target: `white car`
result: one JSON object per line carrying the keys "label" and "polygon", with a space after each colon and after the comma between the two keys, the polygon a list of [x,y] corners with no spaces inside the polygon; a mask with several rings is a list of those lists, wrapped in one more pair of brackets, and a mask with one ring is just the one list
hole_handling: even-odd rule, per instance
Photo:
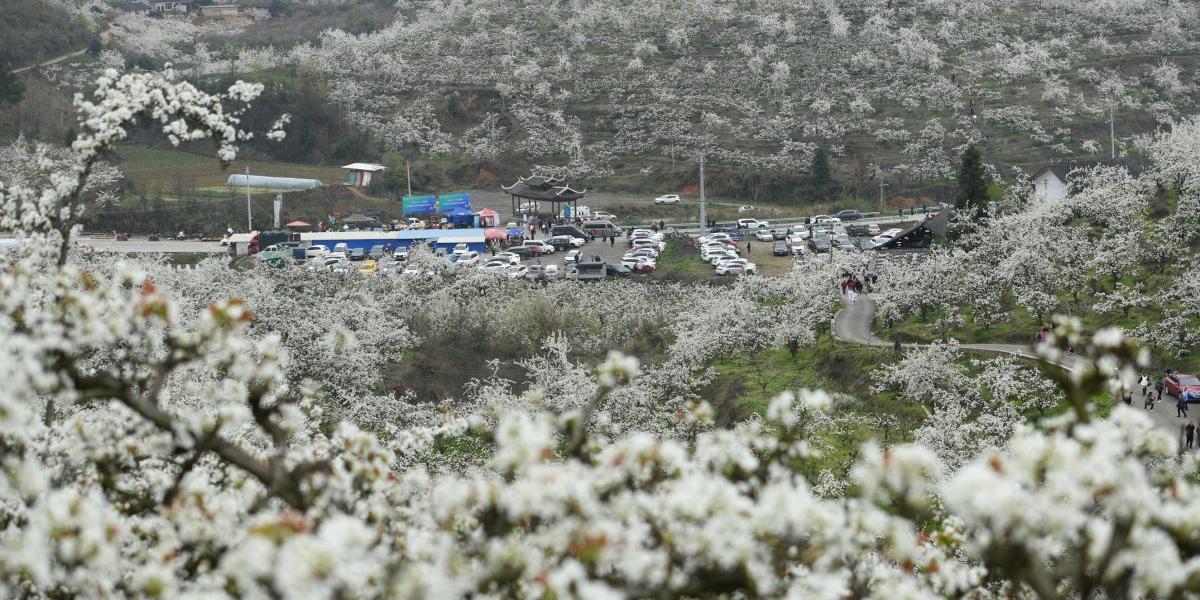
{"label": "white car", "polygon": [[642,248],[640,249],[632,250],[624,256],[646,256],[652,258],[657,258],[660,252],[655,249],[651,248]]}
{"label": "white car", "polygon": [[522,243],[523,247],[540,248],[541,250],[541,254],[544,255],[553,254],[556,250],[554,246],[543,240],[527,240]]}
{"label": "white car", "polygon": [[478,267],[481,271],[495,273],[506,273],[514,265],[512,265],[506,261],[492,259]]}
{"label": "white car", "polygon": [[665,243],[652,240],[653,239],[636,239],[631,242],[631,247],[635,249],[646,248],[654,248],[660,250],[665,249]]}
{"label": "white car", "polygon": [[797,241],[789,244],[790,251],[796,256],[800,256],[806,252],[807,248],[807,243],[801,239]]}
{"label": "white car", "polygon": [[718,264],[715,271],[718,275],[741,274],[757,274],[757,266],[753,263],[745,259],[736,259]]}
{"label": "white car", "polygon": [[473,267],[478,265],[480,261],[480,257],[478,252],[469,250],[463,253],[452,255],[452,260],[456,266],[469,267]]}
{"label": "white car", "polygon": [[867,225],[867,231],[868,235],[875,236],[880,234],[880,229],[878,225],[873,223]]}
{"label": "white car", "polygon": [[763,242],[769,242],[774,241],[774,234],[770,231],[766,229],[759,229],[755,232],[754,236],[758,241]]}
{"label": "white car", "polygon": [[308,247],[305,251],[305,260],[320,259],[326,256],[329,251],[325,246],[317,245]]}
{"label": "white car", "polygon": [[753,206],[749,205],[743,205],[738,208],[739,213],[746,213],[754,211],[755,209]]}
{"label": "white car", "polygon": [[510,261],[513,264],[519,264],[522,257],[516,253],[504,251],[498,253],[491,258],[496,259],[502,259]]}
{"label": "white car", "polygon": [[471,251],[467,243],[457,243],[454,247],[450,255],[459,255],[464,254]]}
{"label": "white car", "polygon": [[738,228],[745,229],[761,229],[769,227],[769,222],[750,218],[738,219],[737,224]]}
{"label": "white car", "polygon": [[592,214],[592,218],[596,220],[600,220],[615,221],[616,218],[614,214],[603,211],[597,211]]}
{"label": "white car", "polygon": [[715,252],[721,253],[722,252],[728,252],[739,253],[736,247],[725,244],[717,243],[710,243],[701,247],[700,251],[702,255]]}
{"label": "white car", "polygon": [[681,200],[679,194],[665,194],[658,197],[654,199],[654,204],[658,205],[679,204]]}
{"label": "white car", "polygon": [[555,247],[566,247],[579,248],[586,244],[586,240],[582,238],[566,235],[560,235],[549,238],[548,242]]}
{"label": "white car", "polygon": [[723,252],[716,252],[708,254],[707,256],[703,257],[705,261],[711,264],[716,265],[724,261],[740,259],[737,253],[730,251],[725,251]]}
{"label": "white car", "polygon": [[565,255],[564,260],[564,264],[576,264],[580,261],[581,257],[581,251],[577,250],[571,250]]}
{"label": "white car", "polygon": [[665,238],[664,234],[647,229],[640,229],[631,230],[629,235],[631,238],[644,237],[648,237],[660,241]]}
{"label": "white car", "polygon": [[510,268],[508,272],[508,277],[512,279],[520,279],[525,277],[528,272],[528,268],[524,265],[517,265]]}
{"label": "white car", "polygon": [[547,265],[543,267],[543,275],[545,279],[550,280],[556,279],[561,275],[558,265]]}

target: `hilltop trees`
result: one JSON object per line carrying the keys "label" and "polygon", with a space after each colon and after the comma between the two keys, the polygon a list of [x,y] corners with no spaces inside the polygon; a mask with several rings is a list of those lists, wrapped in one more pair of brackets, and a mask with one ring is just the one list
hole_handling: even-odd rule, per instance
{"label": "hilltop trees", "polygon": [[824,147],[818,147],[812,160],[810,181],[817,189],[822,190],[826,188],[832,181],[831,170],[828,154]]}
{"label": "hilltop trees", "polygon": [[962,156],[957,178],[957,191],[955,199],[956,208],[969,214],[977,220],[987,209],[987,175],[983,166],[981,154],[976,146],[972,145],[965,150]]}

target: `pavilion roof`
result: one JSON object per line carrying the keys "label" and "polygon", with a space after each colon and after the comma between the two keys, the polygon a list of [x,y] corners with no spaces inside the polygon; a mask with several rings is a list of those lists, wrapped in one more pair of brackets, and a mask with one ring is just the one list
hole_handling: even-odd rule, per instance
{"label": "pavilion roof", "polygon": [[509,186],[500,186],[506,191],[515,196],[536,200],[557,201],[567,201],[578,200],[586,194],[586,190],[580,191],[575,190],[566,185],[562,179],[545,176],[535,175],[528,177],[520,177],[517,182]]}

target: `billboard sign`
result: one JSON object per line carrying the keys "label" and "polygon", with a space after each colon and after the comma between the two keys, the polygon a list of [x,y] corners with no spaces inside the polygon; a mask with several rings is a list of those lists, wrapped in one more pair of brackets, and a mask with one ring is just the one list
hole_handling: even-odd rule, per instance
{"label": "billboard sign", "polygon": [[422,196],[406,196],[402,199],[404,216],[422,215],[434,213],[436,205],[436,196],[432,195],[424,195]]}
{"label": "billboard sign", "polygon": [[470,199],[469,194],[461,193],[456,194],[446,194],[438,196],[438,211],[444,214],[459,208],[470,210]]}

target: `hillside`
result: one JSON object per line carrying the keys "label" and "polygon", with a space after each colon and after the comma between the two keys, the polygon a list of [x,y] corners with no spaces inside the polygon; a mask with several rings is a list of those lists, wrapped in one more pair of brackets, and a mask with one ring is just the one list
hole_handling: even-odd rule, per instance
{"label": "hillside", "polygon": [[0,65],[6,64],[18,68],[67,52],[83,48],[93,36],[80,19],[70,14],[60,6],[48,0],[6,0],[0,13]]}
{"label": "hillside", "polygon": [[[525,0],[483,0],[462,4],[415,0],[390,11],[380,2],[316,6],[280,2],[269,21],[227,23],[121,16],[112,21],[110,46],[99,63],[78,63],[53,76],[63,95],[85,88],[102,66],[160,67],[168,63],[212,90],[242,78],[267,84],[251,118],[258,127],[282,112],[294,115],[288,144],[252,141],[250,151],[279,160],[331,165],[353,160],[411,161],[428,185],[446,188],[474,185],[488,172],[508,176],[537,169],[562,173],[581,186],[615,192],[696,191],[695,154],[705,152],[712,195],[755,203],[831,201],[866,207],[884,191],[892,205],[948,199],[962,149],[978,144],[993,175],[1010,183],[1048,163],[1109,159],[1111,148],[1124,161],[1141,165],[1136,139],[1195,109],[1198,42],[1185,34],[1200,27],[1196,4],[1146,0],[981,2],[852,0],[804,5],[789,3],[641,0],[615,5],[599,2],[546,5]],[[808,178],[812,157],[823,146],[831,158],[833,185],[815,187]]]}

